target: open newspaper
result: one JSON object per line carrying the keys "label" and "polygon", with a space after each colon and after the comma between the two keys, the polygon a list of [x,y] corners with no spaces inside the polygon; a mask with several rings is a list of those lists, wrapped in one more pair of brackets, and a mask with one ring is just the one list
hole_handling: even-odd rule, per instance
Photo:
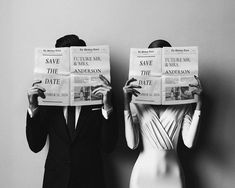
{"label": "open newspaper", "polygon": [[107,78],[110,82],[110,65],[109,46],[86,46],[86,47],[54,48],[35,48],[35,59],[34,80],[42,80],[41,86],[45,88],[46,90],[45,94],[47,98],[43,99],[39,98],[39,105],[66,106],[76,106],[87,105],[102,104],[102,95],[95,95],[91,92],[103,83],[102,82],[99,77],[101,74]]}
{"label": "open newspaper", "polygon": [[138,97],[133,96],[132,101],[133,103],[154,104],[172,105],[177,104],[181,104],[192,103],[197,102],[198,99],[197,96],[192,94],[192,92],[195,88],[189,86],[189,84],[196,84],[197,82],[193,75],[198,75],[198,47],[165,47],[163,48],[131,48],[130,57],[129,78],[133,77],[137,79],[137,84],[141,86],[140,93]]}

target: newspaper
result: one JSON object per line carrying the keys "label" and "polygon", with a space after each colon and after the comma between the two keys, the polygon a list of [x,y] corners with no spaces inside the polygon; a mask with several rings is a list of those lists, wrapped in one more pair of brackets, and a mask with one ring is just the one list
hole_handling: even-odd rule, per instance
{"label": "newspaper", "polygon": [[42,80],[41,86],[45,88],[46,90],[45,94],[46,98],[44,99],[39,98],[39,105],[66,106],[76,106],[87,105],[102,104],[102,96],[92,94],[93,90],[102,84],[102,82],[99,77],[101,74],[107,78],[110,82],[110,65],[109,46],[87,46],[87,47],[53,48],[37,48],[35,51],[35,61],[34,78],[37,80]]}
{"label": "newspaper", "polygon": [[137,97],[133,96],[132,102],[140,103],[153,104],[160,104],[161,102],[161,54],[162,48],[143,49],[131,48],[130,58],[129,77],[133,77],[137,80],[137,84],[141,86],[142,88],[138,90],[140,91],[140,95]]}
{"label": "newspaper", "polygon": [[162,59],[162,74],[163,72],[162,81],[162,104],[181,104],[192,103],[197,102],[197,95],[192,95],[192,92],[195,88],[189,86],[189,84],[196,84],[196,79],[195,81],[194,75],[198,76],[198,47],[170,47],[166,48],[163,48]]}
{"label": "newspaper", "polygon": [[71,91],[70,104],[74,106],[79,105],[102,104],[102,95],[95,95],[91,92],[103,83],[102,82],[99,77],[100,74],[104,75],[110,82],[110,63],[109,48],[106,46],[95,46],[91,47],[70,47],[70,55],[71,77],[70,81]]}
{"label": "newspaper", "polygon": [[189,86],[189,84],[195,84],[196,80],[195,81],[194,75],[198,75],[198,47],[166,47],[164,48],[153,48],[149,49],[145,48],[131,48],[130,55],[130,59],[129,78],[133,77],[137,79],[137,84],[141,86],[140,93],[138,97],[133,96],[132,102],[136,103],[153,104],[159,104],[168,105],[179,104],[194,103],[198,100],[196,95],[192,95],[192,91],[194,88]]}

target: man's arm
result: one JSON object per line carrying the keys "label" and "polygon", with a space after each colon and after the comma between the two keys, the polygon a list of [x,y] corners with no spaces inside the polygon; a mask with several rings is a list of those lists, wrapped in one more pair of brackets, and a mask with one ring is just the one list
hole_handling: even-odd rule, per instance
{"label": "man's arm", "polygon": [[32,151],[36,153],[40,151],[44,146],[46,142],[48,130],[47,132],[47,121],[46,123],[47,118],[45,116],[44,118],[45,111],[41,108],[43,107],[38,107],[37,112],[33,117],[30,117],[29,111],[28,113],[27,111],[26,124],[26,135],[28,143],[29,146]]}
{"label": "man's arm", "polygon": [[101,146],[102,150],[106,152],[112,152],[117,142],[118,130],[116,118],[116,113],[114,107],[113,109],[112,94],[112,88],[110,83],[103,75],[99,75],[100,80],[101,78],[102,84],[93,91],[94,94],[102,94],[103,98],[101,99],[103,100],[102,117],[101,124],[102,122],[101,135]]}
{"label": "man's arm", "polygon": [[28,91],[28,95],[29,107],[27,112],[26,123],[26,135],[27,139],[30,149],[34,152],[39,152],[44,146],[46,142],[47,134],[47,119],[45,115],[44,117],[44,113],[46,115],[44,108],[38,106],[38,97],[40,97],[45,98],[44,91],[45,93],[45,89],[38,85],[42,82],[38,80],[33,83],[31,88]]}
{"label": "man's arm", "polygon": [[117,140],[118,136],[118,128],[117,124],[116,113],[114,109],[109,113],[107,120],[102,113],[102,125],[100,138],[101,144],[101,149],[105,152],[109,153],[113,151],[116,145]]}

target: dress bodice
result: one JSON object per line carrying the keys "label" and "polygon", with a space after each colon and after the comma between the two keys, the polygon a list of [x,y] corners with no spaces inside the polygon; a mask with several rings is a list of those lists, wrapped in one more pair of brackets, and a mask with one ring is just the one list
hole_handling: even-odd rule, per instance
{"label": "dress bodice", "polygon": [[186,105],[161,106],[153,105],[137,104],[133,104],[131,108],[132,113],[134,121],[134,123],[138,123],[143,139],[148,139],[148,140],[154,148],[166,150],[176,149],[178,138],[179,132],[181,128],[184,117],[188,110],[188,106]]}

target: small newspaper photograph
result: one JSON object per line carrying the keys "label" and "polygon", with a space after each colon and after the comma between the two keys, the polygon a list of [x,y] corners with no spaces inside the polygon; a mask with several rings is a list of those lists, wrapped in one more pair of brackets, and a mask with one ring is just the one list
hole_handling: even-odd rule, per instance
{"label": "small newspaper photograph", "polygon": [[167,76],[163,76],[162,79],[162,104],[168,105],[181,104],[194,103],[198,101],[197,95],[193,95],[192,92],[194,89],[194,88],[189,86],[189,84],[196,84],[196,80],[195,80],[194,76],[173,76],[171,77]]}
{"label": "small newspaper photograph", "polygon": [[165,47],[163,48],[155,48],[147,49],[145,48],[141,49],[131,48],[130,59],[129,78],[133,78],[137,79],[136,84],[141,86],[142,88],[137,90],[141,93],[137,97],[133,96],[132,101],[134,103],[155,104],[170,105],[181,104],[194,103],[198,100],[197,96],[192,94],[192,92],[195,88],[189,86],[189,84],[197,84],[197,82],[193,75],[198,76],[198,47]]}
{"label": "small newspaper photograph", "polygon": [[34,80],[42,80],[41,86],[46,89],[45,96],[47,97],[44,99],[39,98],[39,105],[58,106],[78,106],[87,105],[102,104],[102,96],[98,94],[96,96],[91,92],[98,87],[101,86],[102,82],[98,75],[102,75],[110,81],[110,65],[109,46],[88,46],[86,47],[55,48],[37,48],[35,51],[35,59]]}

